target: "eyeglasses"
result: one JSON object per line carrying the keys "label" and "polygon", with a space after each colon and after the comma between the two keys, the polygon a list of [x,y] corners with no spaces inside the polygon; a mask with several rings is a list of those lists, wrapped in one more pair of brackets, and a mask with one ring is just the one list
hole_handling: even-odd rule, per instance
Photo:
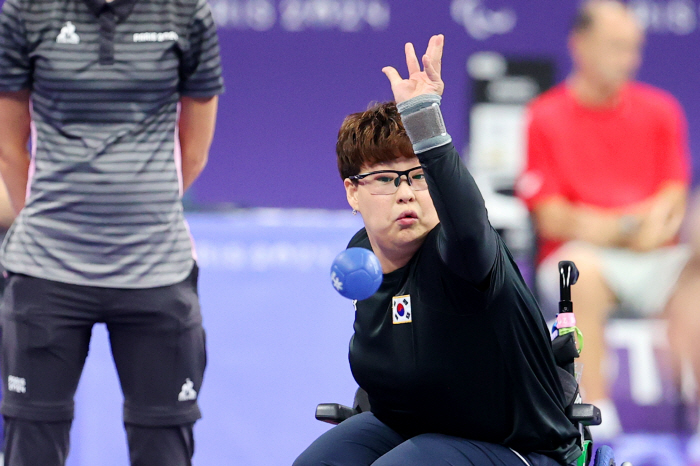
{"label": "eyeglasses", "polygon": [[389,195],[397,192],[402,180],[405,175],[407,184],[415,191],[427,190],[428,186],[426,180],[422,167],[418,166],[404,171],[390,170],[381,170],[368,173],[350,176],[349,179],[366,187],[371,194],[380,195]]}

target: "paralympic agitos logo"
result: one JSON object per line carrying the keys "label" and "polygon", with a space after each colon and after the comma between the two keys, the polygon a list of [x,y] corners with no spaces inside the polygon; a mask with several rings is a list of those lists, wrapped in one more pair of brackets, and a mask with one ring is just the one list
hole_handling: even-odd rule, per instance
{"label": "paralympic agitos logo", "polygon": [[517,17],[515,11],[509,8],[505,8],[498,10],[491,10],[482,4],[482,0],[453,0],[451,4],[451,15],[454,20],[465,28],[466,32],[470,34],[474,39],[480,40],[484,40],[494,35],[510,33],[515,28],[517,21]]}

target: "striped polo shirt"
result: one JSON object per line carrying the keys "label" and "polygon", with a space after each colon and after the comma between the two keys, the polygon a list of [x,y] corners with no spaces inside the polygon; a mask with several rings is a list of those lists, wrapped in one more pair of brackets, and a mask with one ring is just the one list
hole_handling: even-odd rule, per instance
{"label": "striped polo shirt", "polygon": [[111,4],[101,0],[5,0],[0,17],[0,92],[31,89],[32,128],[30,176],[25,208],[21,211],[2,246],[2,264],[12,272],[73,284],[122,288],[146,288],[173,284],[185,279],[193,265],[193,248],[183,214],[179,142],[177,129],[179,97],[211,97],[223,91],[217,34],[206,0],[115,0]]}

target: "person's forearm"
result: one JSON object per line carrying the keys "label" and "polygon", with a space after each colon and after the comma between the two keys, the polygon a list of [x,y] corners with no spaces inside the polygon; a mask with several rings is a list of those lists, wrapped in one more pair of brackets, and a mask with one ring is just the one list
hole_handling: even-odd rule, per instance
{"label": "person's forearm", "polygon": [[30,135],[31,118],[29,108],[30,94],[28,90],[18,91],[19,92],[0,93],[0,174],[5,183],[13,210],[16,214],[24,207],[27,187],[30,159],[27,147]]}
{"label": "person's forearm", "polygon": [[533,210],[533,219],[538,235],[544,239],[560,241],[566,241],[573,240],[577,236],[574,209],[570,203],[564,199],[559,197],[555,197],[544,201],[537,204]]}
{"label": "person's forearm", "polygon": [[[536,228],[539,236],[546,239],[565,241],[579,240],[606,247],[626,247],[630,239],[630,232],[629,219],[636,223],[636,219],[615,211],[608,211],[594,207],[573,205],[563,198],[557,197],[543,202],[536,206],[533,213]],[[635,225],[630,225],[633,230]]]}
{"label": "person's forearm", "polygon": [[16,214],[10,200],[9,194],[5,185],[2,181],[0,175],[0,230],[9,228],[13,222],[16,216]]}
{"label": "person's forearm", "polygon": [[187,190],[202,172],[207,163],[209,150],[213,138],[218,100],[218,97],[204,98],[192,98],[182,97],[181,102],[180,119],[178,124],[181,153],[183,191]]}
{"label": "person's forearm", "polygon": [[28,150],[3,148],[0,145],[0,175],[5,182],[5,185],[13,211],[16,215],[21,211],[25,204],[28,179],[28,175],[30,160]]}
{"label": "person's forearm", "polygon": [[450,143],[445,146],[433,149],[418,156],[425,171],[430,193],[442,226],[442,236],[440,240],[440,247],[443,260],[454,271],[462,276],[480,284],[490,272],[496,256],[498,245],[495,231],[491,227],[483,198],[473,178],[462,162],[453,145]]}
{"label": "person's forearm", "polygon": [[[414,148],[424,170],[432,199],[442,226],[440,242],[440,250],[443,260],[456,274],[480,284],[488,275],[493,265],[497,252],[498,245],[495,231],[491,228],[483,199],[476,184],[454,148],[447,133],[438,131],[432,142],[438,146],[431,148],[430,140],[416,141],[416,134],[420,134],[420,128],[412,128],[412,125],[427,123],[419,118],[405,118],[401,115],[409,135],[413,135]],[[422,131],[423,135],[430,136],[429,132]]]}
{"label": "person's forearm", "polygon": [[649,250],[657,248],[669,243],[678,235],[685,214],[688,188],[682,183],[671,182],[662,188],[648,201],[643,204],[645,207],[640,213],[642,219],[639,230],[632,239],[631,247],[640,250]]}
{"label": "person's forearm", "polygon": [[183,151],[182,158],[182,172],[183,192],[187,190],[201,174],[206,165],[208,158],[208,154],[204,153],[192,154],[193,153],[185,154]]}

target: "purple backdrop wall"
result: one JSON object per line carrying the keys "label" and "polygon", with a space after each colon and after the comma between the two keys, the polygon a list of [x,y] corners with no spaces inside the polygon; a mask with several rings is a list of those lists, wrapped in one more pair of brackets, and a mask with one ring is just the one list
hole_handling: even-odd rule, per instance
{"label": "purple backdrop wall", "polygon": [[[551,58],[557,65],[557,81],[565,78],[570,66],[565,44],[568,26],[579,0],[210,0],[219,30],[227,92],[221,99],[216,137],[211,150],[209,166],[188,194],[188,201],[195,206],[217,205],[346,208],[344,196],[335,167],[334,144],[338,128],[345,114],[365,109],[369,102],[391,99],[391,92],[380,68],[390,63],[403,71],[402,48],[406,41],[416,42],[420,53],[431,33],[445,33],[444,78],[447,84],[443,109],[449,129],[459,149],[467,143],[468,108],[471,95],[465,67],[467,58],[476,51],[491,50],[510,56]],[[700,80],[700,62],[697,58],[700,35],[700,0],[629,0],[648,26],[648,40],[640,79],[671,91],[685,107],[689,123],[692,153],[700,157],[700,103],[696,86]]]}
{"label": "purple backdrop wall", "polygon": [[[421,53],[431,33],[445,33],[444,78],[447,86],[442,106],[447,124],[459,149],[467,143],[468,106],[471,94],[465,66],[467,58],[476,51],[493,50],[509,56],[543,57],[555,60],[558,80],[564,79],[570,68],[566,47],[567,30],[578,0],[210,0],[219,28],[227,91],[221,99],[218,128],[208,167],[189,195],[194,204],[233,203],[242,206],[280,206],[346,208],[344,194],[335,168],[334,143],[338,128],[345,114],[365,109],[369,102],[391,99],[390,89],[380,69],[389,63],[404,71],[403,42],[414,41]],[[700,77],[700,62],[697,57],[700,34],[700,0],[629,0],[649,26],[645,60],[639,79],[669,90],[682,102],[688,115],[693,154],[700,154],[700,107],[697,88]]]}

